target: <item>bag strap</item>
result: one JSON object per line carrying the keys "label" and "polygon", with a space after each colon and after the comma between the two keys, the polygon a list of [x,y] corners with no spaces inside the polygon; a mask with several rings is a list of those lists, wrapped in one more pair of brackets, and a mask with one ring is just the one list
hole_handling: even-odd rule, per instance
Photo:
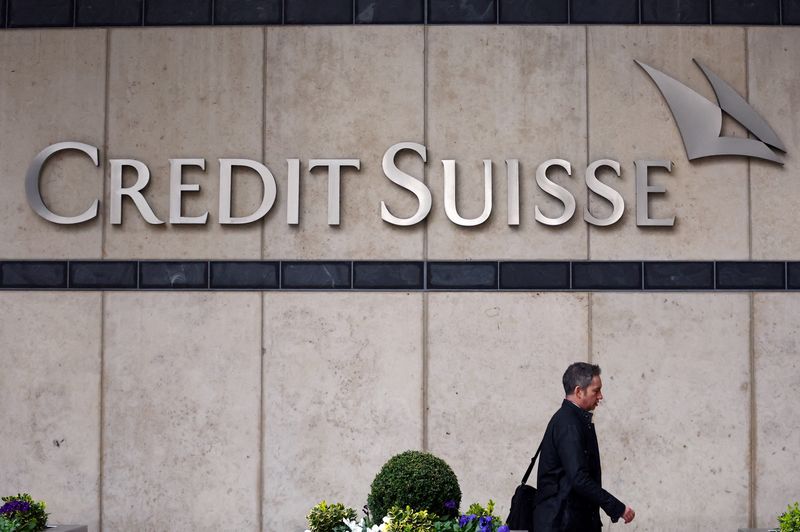
{"label": "bag strap", "polygon": [[536,452],[522,479],[522,484],[526,484],[531,473],[533,469],[535,463],[540,453],[542,444],[541,442]]}

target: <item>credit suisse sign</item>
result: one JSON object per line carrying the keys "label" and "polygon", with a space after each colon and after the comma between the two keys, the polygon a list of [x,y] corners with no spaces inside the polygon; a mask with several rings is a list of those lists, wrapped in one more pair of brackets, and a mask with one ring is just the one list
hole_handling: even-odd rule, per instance
{"label": "credit suisse sign", "polygon": [[[713,88],[719,104],[713,103],[675,79],[647,64],[637,61],[638,65],[648,74],[662,94],[674,117],[689,160],[715,156],[747,156],[782,164],[781,156],[774,150],[785,152],[786,148],[767,122],[727,83],[702,64],[696,62]],[[259,161],[237,158],[222,158],[217,160],[219,183],[219,223],[225,225],[249,224],[261,220],[274,205],[278,192],[276,180],[269,168]],[[382,170],[387,179],[416,198],[417,208],[413,215],[404,218],[395,215],[385,201],[380,201],[380,216],[384,222],[398,226],[413,226],[425,220],[432,208],[432,193],[421,178],[408,173],[397,167],[396,158],[400,152],[412,152],[427,163],[427,149],[423,144],[405,141],[388,146],[382,157]],[[166,221],[156,214],[143,195],[151,176],[148,166],[136,159],[110,159],[109,218],[112,225],[122,224],[122,201],[131,201],[148,224],[162,224]],[[74,150],[84,153],[95,166],[99,165],[100,153],[98,147],[80,142],[66,141],[46,146],[32,161],[25,178],[26,195],[29,205],[39,216],[55,224],[70,225],[84,223],[97,217],[101,200],[95,199],[82,214],[67,216],[52,211],[43,201],[39,187],[40,176],[47,160],[59,152]],[[560,169],[572,176],[572,163],[560,158],[553,158],[539,164],[535,173],[536,186],[561,204],[560,215],[547,217],[535,205],[535,221],[547,226],[560,226],[571,220],[576,212],[576,201],[572,193],[552,179],[552,170]],[[586,168],[584,179],[587,189],[610,204],[612,213],[602,218],[594,216],[586,205],[582,214],[584,222],[596,226],[610,226],[620,221],[625,209],[624,199],[616,189],[597,178],[598,171],[604,169],[620,176],[620,163],[612,158],[592,161]],[[654,168],[671,173],[673,163],[668,160],[635,159],[636,225],[642,227],[673,227],[676,217],[652,218],[648,206],[649,196],[666,192],[666,186],[650,184],[649,175]],[[168,222],[173,225],[204,224],[208,223],[208,212],[195,216],[186,216],[182,211],[183,194],[200,191],[200,184],[184,182],[184,167],[206,168],[205,158],[170,158],[170,181]],[[460,215],[456,203],[456,160],[444,159],[442,163],[444,176],[444,210],[449,220],[460,226],[477,226],[489,219],[492,211],[493,160],[484,159],[484,209],[478,217],[466,218]],[[361,159],[337,159],[311,159],[307,161],[308,170],[323,168],[327,169],[328,189],[327,221],[332,227],[340,224],[340,185],[343,169],[360,170]],[[261,177],[262,201],[256,210],[246,216],[234,217],[231,211],[233,173],[237,169],[249,169]],[[286,200],[288,225],[299,225],[301,160],[289,157],[287,164]],[[506,159],[505,176],[507,183],[507,222],[510,227],[520,224],[519,159]],[[720,136],[723,111],[745,126],[756,138]],[[135,184],[124,188],[122,177],[126,169],[136,176]]]}

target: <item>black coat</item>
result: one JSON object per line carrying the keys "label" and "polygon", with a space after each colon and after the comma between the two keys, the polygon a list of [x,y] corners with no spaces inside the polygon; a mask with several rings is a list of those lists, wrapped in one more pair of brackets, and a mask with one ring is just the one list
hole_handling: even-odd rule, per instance
{"label": "black coat", "polygon": [[534,514],[535,532],[586,532],[599,531],[602,526],[599,513],[601,507],[615,523],[625,511],[625,505],[601,487],[601,468],[598,444],[591,413],[580,408],[569,401],[564,400],[561,407],[553,416],[548,425],[542,442],[537,479],[537,506]]}

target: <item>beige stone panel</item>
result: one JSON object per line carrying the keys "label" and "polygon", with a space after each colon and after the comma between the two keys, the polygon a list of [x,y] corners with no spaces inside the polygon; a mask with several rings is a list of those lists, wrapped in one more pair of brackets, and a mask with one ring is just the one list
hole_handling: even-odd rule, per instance
{"label": "beige stone panel", "polygon": [[[716,103],[713,91],[693,58],[702,62],[742,94],[746,94],[745,41],[744,30],[740,28],[658,27],[614,27],[588,28],[589,143],[591,160],[610,158],[620,162],[622,174],[619,179],[609,170],[600,177],[623,195],[626,211],[620,221],[610,227],[591,227],[590,232],[590,259],[748,259],[748,190],[747,159],[740,157],[717,157],[688,161],[680,135],[666,102],[652,80],[633,60],[639,60],[664,72]],[[651,218],[677,217],[674,227],[637,227],[634,162],[638,160],[668,160],[674,162],[671,173],[657,169],[651,171],[650,184],[666,186],[667,194],[653,194],[649,202]],[[591,208],[596,217],[605,218],[611,211],[609,203],[592,193]],[[723,122],[723,133],[743,137],[744,129],[732,122]]]}
{"label": "beige stone panel", "polygon": [[795,392],[800,374],[800,359],[798,355],[798,339],[800,335],[800,318],[797,311],[800,301],[797,294],[756,294],[754,302],[755,393],[757,435],[756,433],[756,511],[757,527],[777,527],[777,516],[786,511],[788,504],[800,500],[800,486],[797,481],[797,472],[800,468],[800,456],[797,451],[800,440],[800,423],[797,416]]}
{"label": "beige stone panel", "polygon": [[[122,224],[107,227],[105,255],[110,258],[260,258],[260,221],[243,225],[220,225],[219,220],[219,158],[240,158],[262,161],[263,28],[185,28],[177,32],[173,29],[110,29],[109,116],[109,158],[141,160],[150,169],[151,179],[143,194],[157,217],[166,224],[148,225],[130,199],[123,198]],[[170,158],[205,158],[205,171],[195,167],[185,168],[183,183],[200,184],[200,191],[183,193],[183,216],[209,215],[206,225],[174,225],[169,223]],[[252,170],[233,173],[233,215],[241,217],[254,212],[262,202],[262,182]],[[135,180],[133,171],[124,175],[123,186],[132,186]]]}
{"label": "beige stone panel", "polygon": [[[748,523],[749,477],[749,296],[745,294],[594,294],[592,308],[592,361],[602,367],[604,401],[594,414],[603,465],[603,487],[637,511],[635,521],[624,529],[643,531],[679,530],[683,531],[736,530]],[[606,527],[610,519],[602,513]]]}
{"label": "beige stone panel", "polygon": [[263,500],[264,530],[304,530],[307,512],[319,501],[339,502],[360,510],[366,502],[371,482],[386,460],[398,452],[422,447],[422,294],[387,294],[370,293],[346,294],[277,293],[266,295],[264,303],[264,496]]}
{"label": "beige stone panel", "polygon": [[[381,167],[383,155],[390,146],[400,142],[424,143],[423,28],[419,26],[378,27],[345,26],[341,27],[302,27],[268,28],[267,33],[267,55],[265,147],[266,158],[280,185],[274,216],[266,222],[264,233],[264,253],[267,258],[289,258],[420,259],[423,252],[424,222],[408,227],[395,226],[381,220],[380,201],[385,201],[391,213],[404,219],[416,213],[418,203],[415,196],[386,179]],[[360,159],[360,170],[342,169],[340,191],[340,226],[328,225],[328,178],[326,168],[309,169],[309,159]],[[287,158],[300,158],[299,225],[287,225]],[[398,167],[420,179],[423,175],[423,162],[419,156],[406,152],[398,157]]]}
{"label": "beige stone panel", "polygon": [[51,523],[86,523],[93,532],[98,530],[99,510],[100,442],[101,296],[96,293],[71,294],[38,292],[6,292],[0,295],[0,357],[2,364],[0,377],[0,488],[3,495],[29,492],[34,499],[46,501]]}
{"label": "beige stone panel", "polygon": [[[56,142],[77,141],[95,146],[102,151],[104,134],[105,30],[17,30],[0,34],[0,165],[0,227],[0,258],[99,258],[101,253],[102,205],[97,218],[79,225],[59,225],[40,218],[28,204],[25,192],[25,176],[30,163],[41,150]],[[44,167],[40,182],[40,190],[44,201],[51,211],[63,216],[76,216],[87,210],[95,199],[102,200],[103,182],[102,166],[96,168],[90,158],[76,151],[54,155]]]}
{"label": "beige stone panel", "polygon": [[103,454],[103,523],[106,530],[160,531],[184,528],[202,530],[257,530],[259,526],[258,491],[259,487],[260,343],[260,295],[253,293],[172,293],[112,293],[107,296],[105,315],[104,445]]}
{"label": "beige stone panel", "polygon": [[[429,154],[427,176],[434,200],[429,222],[428,255],[435,259],[489,258],[494,259],[586,259],[586,226],[580,213],[585,201],[583,178],[586,156],[586,88],[585,29],[577,27],[506,26],[502,27],[451,27],[429,27],[428,36],[428,134]],[[570,191],[577,201],[576,214],[565,225],[553,227],[534,221],[535,204],[549,217],[561,216],[562,204],[545,193],[536,184],[535,173],[538,165],[556,157],[571,162],[572,175],[551,168],[550,178]],[[456,160],[456,203],[459,214],[465,218],[477,218],[484,210],[484,158],[493,160],[493,203],[490,218],[478,227],[463,227],[455,224],[445,215],[443,159]],[[519,159],[520,222],[518,226],[508,226],[508,189],[506,159]]]}
{"label": "beige stone panel", "polygon": [[[586,294],[526,293],[434,293],[429,295],[428,364],[429,449],[446,460],[457,474],[463,494],[462,511],[474,502],[487,503],[491,497],[497,504],[497,515],[506,518],[511,497],[542,438],[549,418],[560,406],[563,396],[561,377],[568,364],[587,359],[587,298]],[[535,470],[530,484],[535,485]]]}
{"label": "beige stone panel", "polygon": [[800,257],[800,239],[797,234],[794,216],[800,197],[800,184],[797,179],[800,168],[800,126],[797,119],[800,114],[800,91],[797,67],[800,62],[800,45],[796,28],[774,28],[770,31],[748,27],[748,63],[749,101],[771,126],[787,149],[782,166],[764,161],[753,160],[751,164],[751,211],[753,258],[759,260],[769,259],[796,260]]}

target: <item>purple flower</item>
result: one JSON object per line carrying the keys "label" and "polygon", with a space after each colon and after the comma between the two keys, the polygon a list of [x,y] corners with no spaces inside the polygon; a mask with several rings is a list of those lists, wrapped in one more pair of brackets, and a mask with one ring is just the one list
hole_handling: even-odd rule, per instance
{"label": "purple flower", "polygon": [[493,520],[492,516],[482,516],[479,521],[479,532],[492,532],[492,524]]}
{"label": "purple flower", "polygon": [[449,500],[444,503],[444,507],[451,510],[456,509],[456,504],[455,500],[451,500],[453,499]]}
{"label": "purple flower", "polygon": [[30,503],[25,501],[15,500],[11,500],[3,505],[0,509],[0,514],[12,514],[16,512],[24,513],[30,511],[31,507]]}
{"label": "purple flower", "polygon": [[462,515],[459,519],[459,525],[462,529],[463,528],[468,524],[475,520],[478,516],[474,514],[469,514],[467,515]]}
{"label": "purple flower", "polygon": [[507,525],[503,525],[498,528],[497,532],[510,532],[510,530],[508,526]]}

